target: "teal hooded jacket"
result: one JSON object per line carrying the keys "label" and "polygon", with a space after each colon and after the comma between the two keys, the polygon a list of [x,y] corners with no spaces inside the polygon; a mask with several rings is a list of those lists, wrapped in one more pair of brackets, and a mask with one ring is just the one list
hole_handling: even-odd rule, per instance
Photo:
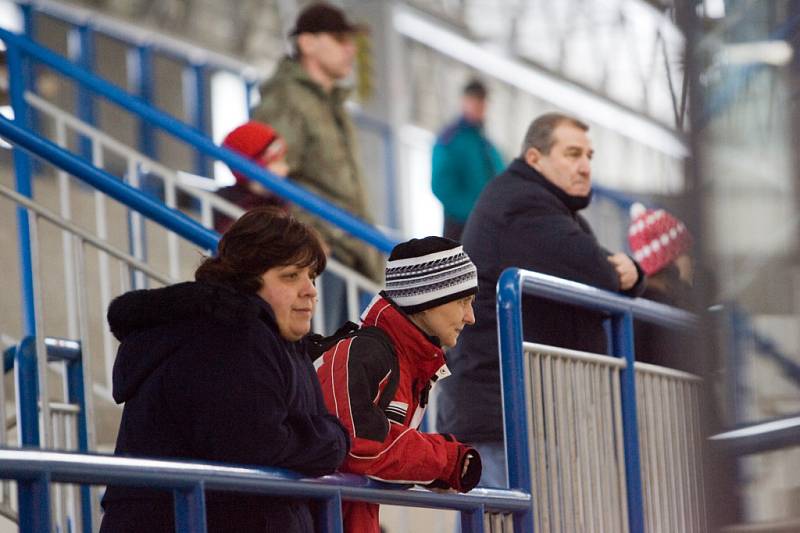
{"label": "teal hooded jacket", "polygon": [[443,206],[446,217],[464,224],[485,185],[495,176],[501,173],[505,167],[504,161],[498,150],[485,136],[480,125],[470,123],[462,117],[442,131],[437,140],[433,150],[432,163],[432,190]]}

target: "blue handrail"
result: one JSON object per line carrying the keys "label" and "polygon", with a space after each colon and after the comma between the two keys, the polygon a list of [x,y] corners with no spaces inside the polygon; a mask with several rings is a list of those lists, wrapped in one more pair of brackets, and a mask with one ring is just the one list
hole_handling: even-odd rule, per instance
{"label": "blue handrail", "polygon": [[209,250],[215,250],[219,237],[217,233],[204,227],[186,215],[170,208],[140,191],[122,182],[104,170],[96,168],[84,160],[48,140],[38,136],[0,115],[0,135],[15,145],[43,158],[108,195],[197,245]]}
{"label": "blue handrail", "polygon": [[[531,494],[508,490],[476,489],[468,494],[437,494],[422,490],[402,490],[396,486],[349,474],[336,474],[319,478],[307,478],[284,469],[109,456],[108,455],[0,449],[0,478],[19,480],[42,495],[35,513],[20,514],[21,531],[50,532],[47,485],[51,482],[156,487],[174,490],[176,498],[176,525],[178,531],[205,531],[203,490],[240,492],[307,498],[335,504],[321,506],[320,524],[333,524],[333,531],[341,531],[341,520],[327,520],[330,513],[340,513],[340,500],[353,500],[396,505],[419,506],[453,509],[469,515],[486,510],[510,513],[516,516],[529,511],[531,503]],[[481,521],[476,528],[461,526],[464,533],[482,531]]]}
{"label": "blue handrail", "polygon": [[[216,145],[201,132],[148,105],[138,98],[133,97],[118,87],[78,67],[54,53],[22,36],[0,29],[0,39],[10,48],[14,48],[47,65],[64,75],[71,78],[138,116],[148,123],[158,127],[193,146],[204,154],[224,162],[233,169],[260,183],[284,198],[302,207],[384,252],[390,252],[396,242],[370,225],[308,191],[263,169],[251,161],[231,151]],[[12,77],[21,73],[11,72]]]}
{"label": "blue handrail", "polygon": [[756,454],[800,445],[800,414],[796,415],[785,417],[747,425],[709,437],[710,442],[717,450],[738,455]]}
{"label": "blue handrail", "polygon": [[611,322],[613,354],[626,360],[626,365],[621,374],[621,395],[628,507],[628,524],[631,533],[644,533],[644,516],[637,420],[633,338],[633,317],[670,328],[696,330],[699,320],[692,314],[643,299],[632,299],[587,285],[517,268],[508,268],[501,274],[497,287],[497,308],[499,343],[501,363],[501,384],[507,457],[516,459],[508,462],[508,477],[511,488],[533,493],[529,453],[527,441],[527,405],[525,391],[525,380],[521,307],[523,293],[610,314]]}

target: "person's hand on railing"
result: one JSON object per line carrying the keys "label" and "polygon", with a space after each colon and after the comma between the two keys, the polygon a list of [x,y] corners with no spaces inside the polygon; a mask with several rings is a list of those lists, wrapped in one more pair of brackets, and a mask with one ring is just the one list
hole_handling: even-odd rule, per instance
{"label": "person's hand on railing", "polygon": [[618,276],[621,290],[625,291],[633,287],[638,280],[639,275],[636,266],[631,258],[626,254],[619,252],[608,257],[608,261],[614,266]]}
{"label": "person's hand on railing", "polygon": [[439,479],[425,486],[430,490],[441,493],[468,492],[474,488],[480,480],[482,471],[482,463],[479,453],[474,448],[464,445],[459,445],[456,467],[451,474],[448,479]]}

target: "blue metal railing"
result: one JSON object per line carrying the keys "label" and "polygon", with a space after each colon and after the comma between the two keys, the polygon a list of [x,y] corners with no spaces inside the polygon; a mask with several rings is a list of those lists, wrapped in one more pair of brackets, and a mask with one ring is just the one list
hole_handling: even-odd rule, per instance
{"label": "blue metal railing", "polygon": [[[19,479],[20,502],[27,502],[19,514],[26,524],[22,531],[49,531],[49,520],[47,484],[54,481],[93,483],[117,482],[124,485],[131,480],[136,484],[147,478],[147,483],[180,490],[176,501],[181,531],[204,531],[204,522],[198,520],[203,507],[202,487],[227,489],[247,487],[260,492],[261,485],[249,477],[233,477],[230,482],[218,482],[224,469],[209,469],[207,465],[198,465],[198,472],[204,472],[202,478],[170,477],[169,471],[159,483],[159,472],[151,474],[130,467],[121,474],[111,466],[117,458],[107,458],[108,475],[99,475],[88,463],[79,464],[80,459],[69,459],[55,466],[47,463],[47,458],[54,456],[45,452],[13,452],[28,454],[24,456],[11,454],[15,459],[7,463],[0,459],[0,475]],[[323,489],[307,488],[325,486],[325,481],[308,481],[309,485],[297,484],[300,475],[284,474],[277,486],[265,482],[264,487],[274,487],[272,494],[292,494],[317,498],[325,501],[322,523],[328,524],[332,531],[341,531],[340,499],[356,498],[383,503],[397,503],[462,510],[462,531],[481,531],[483,510],[490,509],[512,513],[520,517],[515,523],[525,524],[524,517],[530,514],[530,494],[517,491],[478,491],[485,496],[438,495],[428,492],[386,491],[385,486],[354,475],[336,479],[349,480],[350,488],[328,487]],[[41,138],[0,116],[0,135],[22,148],[45,159],[196,244],[211,249],[215,248],[218,235],[178,212],[172,211],[153,199],[51,142]],[[520,525],[516,532],[532,531]],[[37,398],[35,389],[27,397]],[[182,466],[181,474],[189,471]],[[35,418],[35,412],[25,420]]]}
{"label": "blue metal railing", "polygon": [[26,71],[21,65],[11,64],[11,57],[33,59],[50,67],[134,114],[150,125],[157,127],[194,147],[206,156],[220,160],[233,169],[260,183],[280,196],[337,226],[384,252],[390,252],[396,242],[372,226],[300,187],[265,170],[249,160],[231,151],[216,145],[204,134],[169,115],[154,108],[141,99],[133,97],[115,85],[84,70],[49,50],[19,35],[0,29],[0,40],[4,41],[8,49],[10,77],[12,84],[12,104],[18,116],[26,116],[26,105],[24,101],[24,92],[26,88],[22,83],[22,73]]}
{"label": "blue metal railing", "polygon": [[319,478],[305,478],[298,474],[281,469],[144,459],[98,455],[0,449],[0,478],[19,480],[41,496],[35,512],[20,516],[21,532],[50,533],[47,486],[50,482],[119,485],[172,489],[175,496],[175,512],[176,532],[205,532],[205,512],[204,491],[208,490],[307,498],[321,502],[317,520],[323,532],[341,532],[341,500],[353,500],[395,505],[434,507],[462,511],[462,532],[471,533],[484,530],[482,516],[485,511],[511,513],[515,516],[528,512],[531,504],[531,495],[516,491],[484,489],[476,489],[469,494],[437,494],[424,490],[404,490],[400,487],[349,474],[336,474]]}
{"label": "blue metal railing", "polygon": [[511,487],[528,493],[533,491],[530,463],[530,453],[527,440],[528,408],[526,400],[521,306],[523,293],[605,313],[611,317],[612,354],[627,361],[621,373],[621,403],[628,505],[628,524],[630,533],[644,533],[644,515],[637,417],[634,360],[633,323],[634,318],[673,329],[696,330],[699,320],[692,314],[650,301],[625,297],[587,285],[517,268],[508,268],[501,274],[497,288],[497,308],[506,449],[506,456],[515,460],[508,462],[508,478]]}
{"label": "blue metal railing", "polygon": [[[198,131],[210,137],[208,76],[212,73],[227,72],[241,79],[248,114],[250,95],[259,82],[266,78],[267,74],[246,63],[199,47],[165,35],[143,33],[139,28],[78,6],[67,6],[47,0],[14,0],[22,8],[26,36],[36,42],[35,21],[41,16],[50,17],[70,26],[71,59],[88,71],[93,71],[95,39],[98,34],[112,38],[128,46],[129,88],[144,102],[151,105],[155,102],[154,60],[156,56],[167,57],[183,67],[183,81],[182,88],[186,121]],[[387,220],[390,226],[397,227],[398,219],[396,208],[391,201],[396,190],[395,142],[392,130],[386,124],[361,112],[353,112],[355,121],[363,130],[375,133],[381,140],[385,152],[384,169],[386,180]],[[78,85],[76,92],[78,114],[87,124],[95,125],[96,105],[87,87]],[[139,119],[138,144],[141,151],[154,159],[157,155],[155,129],[144,119]],[[195,157],[194,171],[197,175],[210,176],[209,158],[197,150]]]}
{"label": "blue metal railing", "polygon": [[[36,348],[36,341],[34,337],[26,337],[18,345],[6,349],[3,354],[3,375],[17,368],[16,383],[18,394],[18,431],[22,447],[37,447],[40,441],[39,432],[38,400],[39,394]],[[89,439],[87,418],[82,349],[79,342],[70,340],[47,337],[44,341],[48,361],[63,361],[66,366],[66,380],[67,402],[78,407],[77,420],[77,451],[85,453],[89,451]],[[82,532],[92,533],[92,514],[91,493],[88,486],[82,486],[80,490],[80,503],[82,519]],[[41,502],[37,501],[38,494],[23,487],[19,492],[19,516],[38,513]]]}
{"label": "blue metal railing", "polygon": [[718,434],[710,437],[711,444],[719,451],[739,456],[767,452],[789,447],[795,447],[800,446],[800,414],[751,424]]}

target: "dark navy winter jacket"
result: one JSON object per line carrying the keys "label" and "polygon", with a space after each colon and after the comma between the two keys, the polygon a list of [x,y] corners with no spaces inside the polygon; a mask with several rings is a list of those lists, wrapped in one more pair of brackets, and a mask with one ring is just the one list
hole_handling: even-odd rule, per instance
{"label": "dark navy winter jacket", "polygon": [[[487,185],[467,223],[463,237],[463,246],[478,269],[479,291],[474,305],[476,324],[462,332],[457,347],[448,354],[448,363],[452,376],[440,384],[437,430],[453,434],[464,442],[498,441],[503,439],[496,315],[496,284],[503,269],[517,267],[552,275],[616,292],[620,291],[618,277],[607,257],[612,254],[598,244],[587,223],[577,212],[588,204],[588,200],[569,196],[520,159],[515,159],[506,170]],[[607,345],[601,315],[527,296],[523,300],[523,327],[525,340],[579,350],[605,353]],[[644,289],[644,273],[639,269],[639,282],[624,294],[636,296]]]}
{"label": "dark navy winter jacket", "polygon": [[[346,430],[325,408],[316,374],[302,343],[292,343],[280,337],[272,310],[264,300],[255,295],[245,295],[223,286],[189,282],[160,289],[129,292],[113,301],[107,313],[112,332],[121,342],[113,370],[114,400],[125,404],[114,454],[163,458],[178,458],[287,468],[313,477],[331,473],[342,463],[350,446]],[[313,522],[306,501],[210,492],[207,496],[209,531],[313,531]],[[101,531],[172,531],[172,498],[168,492],[111,486],[102,501],[106,512]]]}

